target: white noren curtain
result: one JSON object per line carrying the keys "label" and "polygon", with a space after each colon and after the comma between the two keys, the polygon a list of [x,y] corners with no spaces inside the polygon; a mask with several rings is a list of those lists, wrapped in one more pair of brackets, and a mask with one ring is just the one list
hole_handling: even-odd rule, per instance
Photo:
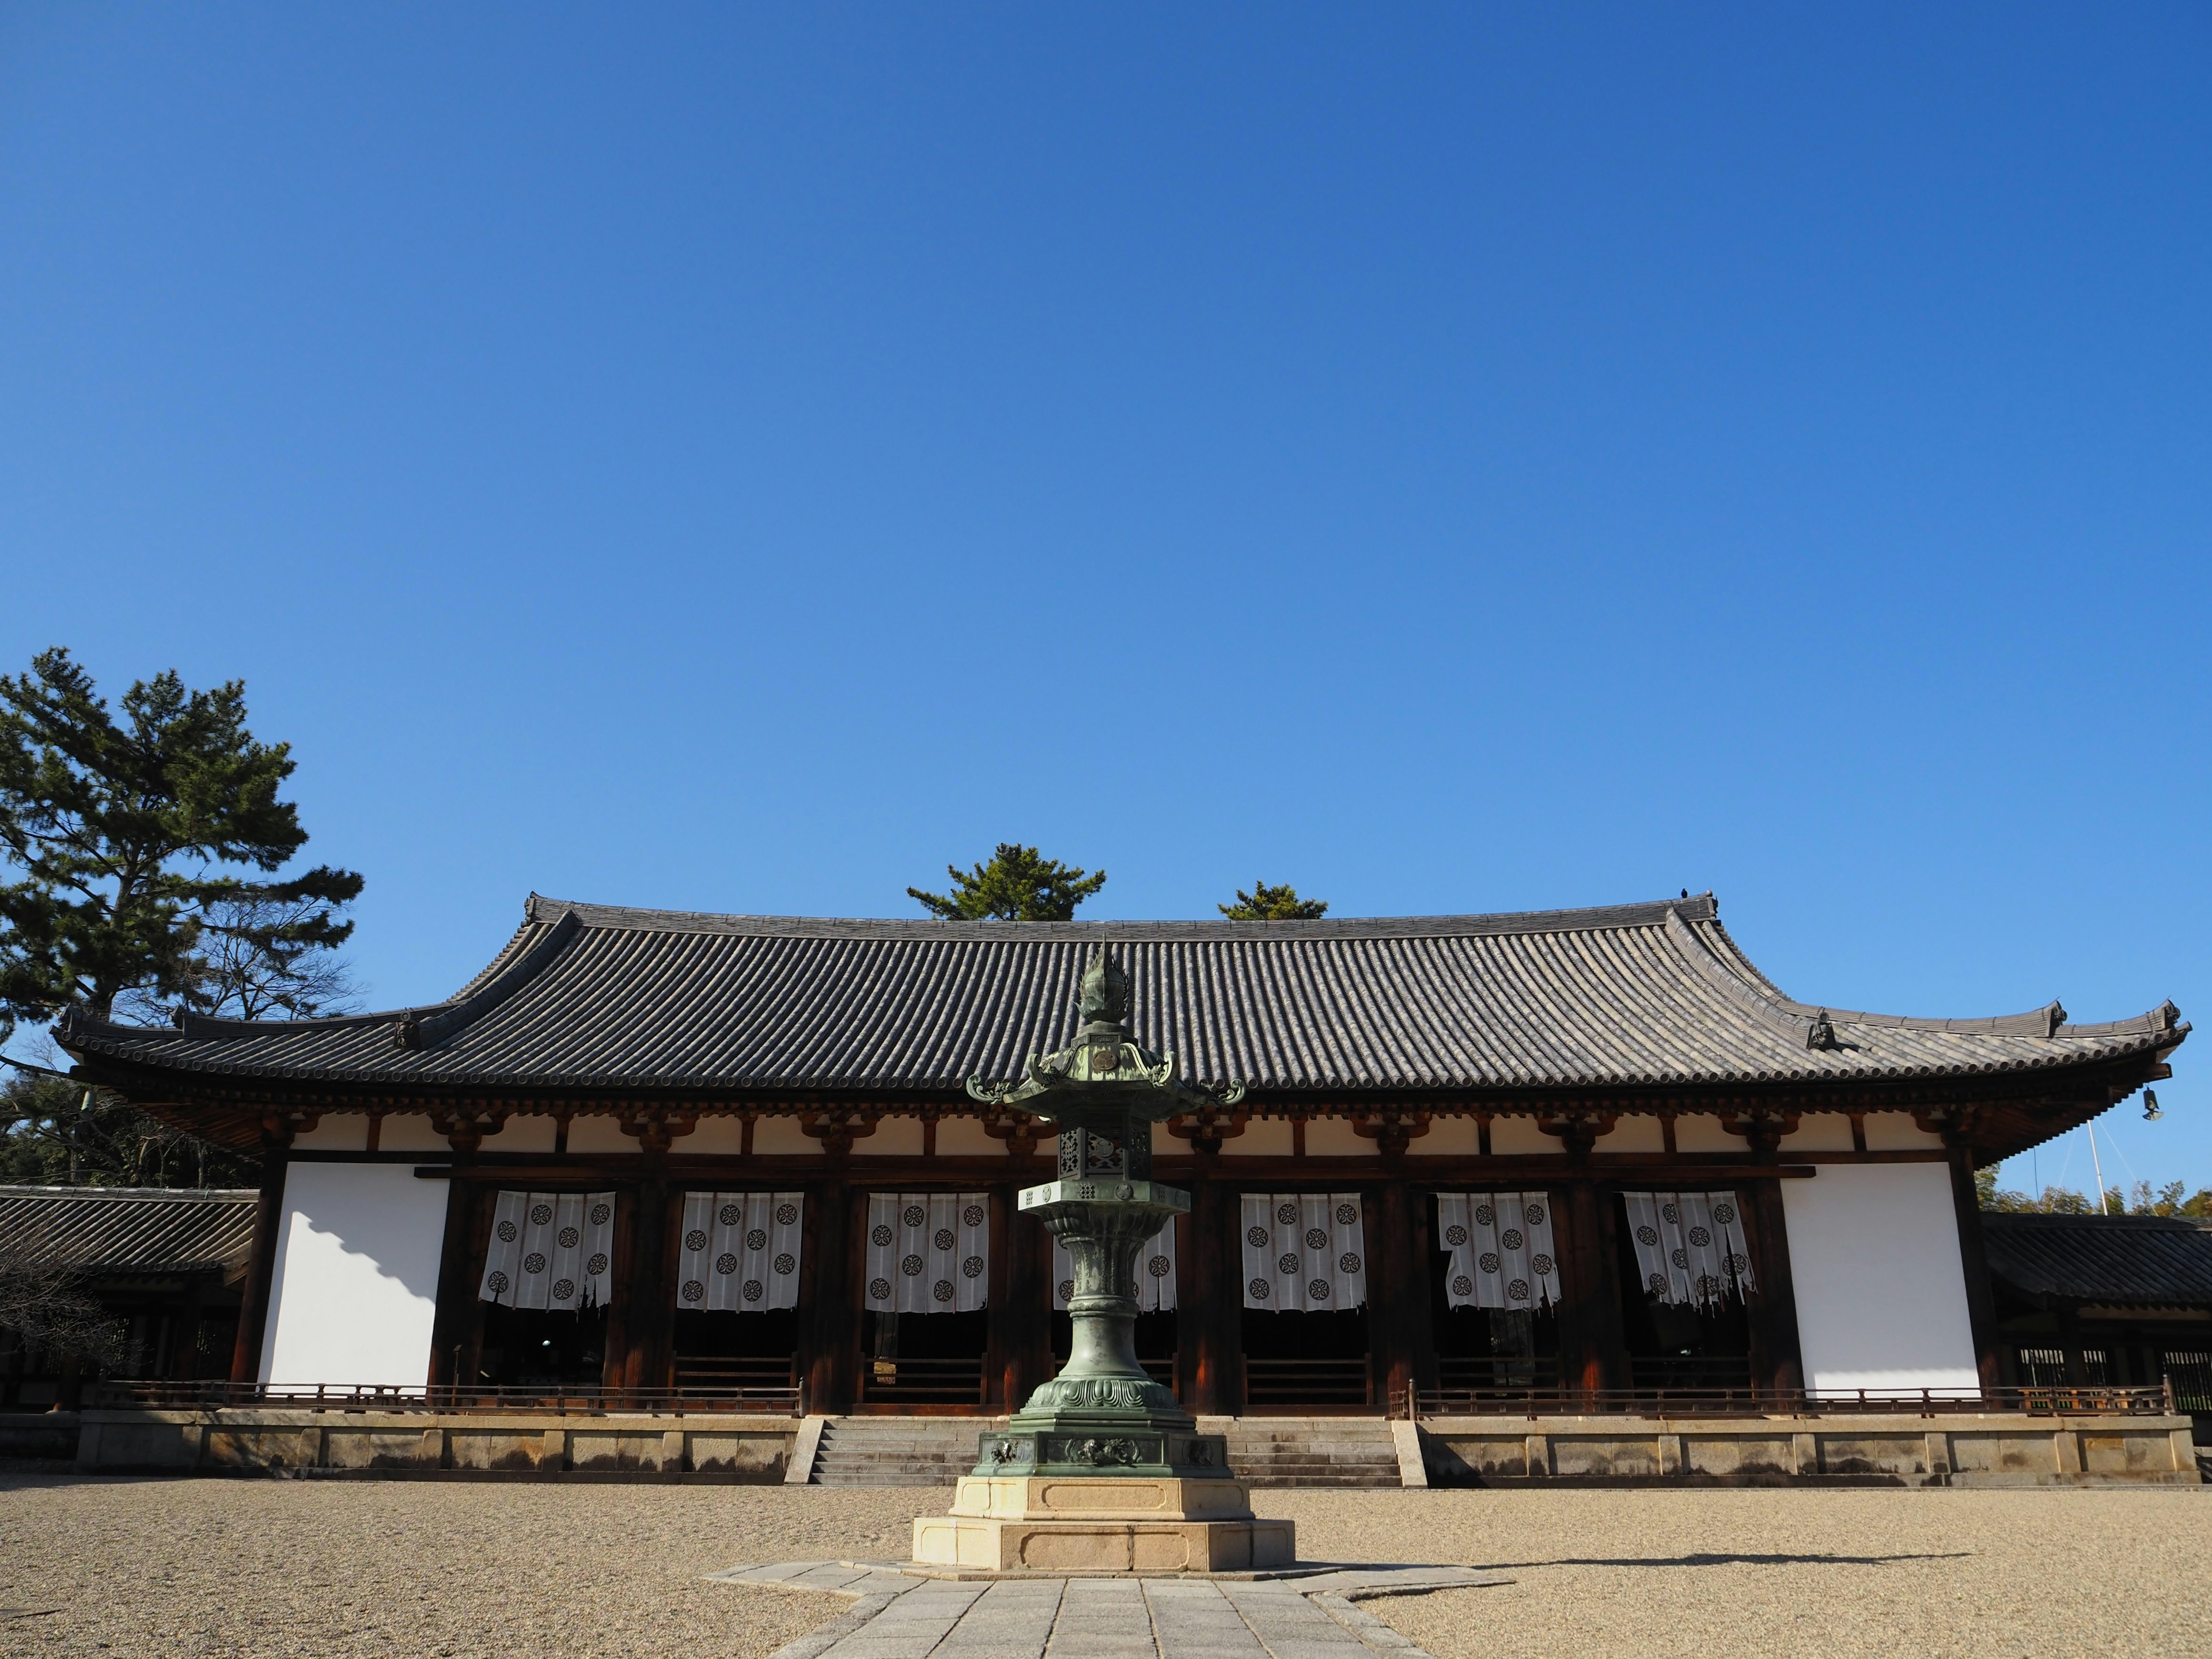
{"label": "white noren curtain", "polygon": [[1553,1239],[1552,1203],[1547,1192],[1441,1193],[1436,1194],[1440,1239],[1451,1255],[1447,1287],[1447,1306],[1527,1310],[1562,1302]]}
{"label": "white noren curtain", "polygon": [[1625,1192],[1623,1197],[1644,1290],[1664,1304],[1711,1308],[1731,1297],[1741,1298],[1756,1289],[1736,1193],[1724,1192]]}
{"label": "white noren curtain", "polygon": [[981,1192],[956,1194],[872,1194],[869,1200],[867,1273],[863,1305],[871,1310],[907,1313],[974,1312],[987,1306],[988,1269],[988,1196]]}
{"label": "white noren curtain", "polygon": [[755,1311],[796,1306],[802,1245],[804,1194],[798,1192],[690,1192],[684,1196],[681,1256],[676,1304],[681,1310]]}
{"label": "white noren curtain", "polygon": [[1362,1205],[1358,1194],[1245,1194],[1242,1196],[1243,1244],[1246,1307],[1281,1311],[1322,1311],[1357,1309],[1367,1300]]}
{"label": "white noren curtain", "polygon": [[497,1196],[493,1228],[478,1298],[517,1308],[573,1310],[611,1301],[611,1239],[616,1197],[615,1193],[562,1194],[501,1190]]}
{"label": "white noren curtain", "polygon": [[[1140,1252],[1137,1264],[1138,1297],[1140,1312],[1172,1311],[1177,1307],[1177,1274],[1175,1242],[1176,1223],[1171,1218]],[[1073,1257],[1057,1237],[1053,1242],[1054,1309],[1063,1311],[1067,1308],[1073,1289]]]}

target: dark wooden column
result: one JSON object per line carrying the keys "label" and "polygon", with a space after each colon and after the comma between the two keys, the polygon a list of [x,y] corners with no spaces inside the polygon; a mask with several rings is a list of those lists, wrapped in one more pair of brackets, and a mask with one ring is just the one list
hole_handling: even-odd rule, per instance
{"label": "dark wooden column", "polygon": [[1554,1243],[1559,1252],[1565,1304],[1561,1310],[1561,1383],[1565,1389],[1596,1391],[1631,1386],[1617,1266],[1618,1241],[1613,1194],[1589,1176],[1571,1176],[1554,1194],[1554,1204],[1564,1208],[1565,1230],[1555,1229]]}
{"label": "dark wooden column", "polygon": [[[446,1182],[448,1190],[428,1376],[430,1387],[458,1387],[476,1381],[465,1370],[463,1359],[475,1336],[477,1311],[473,1256],[476,1241],[475,1218],[483,1201],[486,1190],[473,1182],[454,1179]],[[467,1155],[456,1156],[457,1170]]]}
{"label": "dark wooden column", "polygon": [[1050,1237],[1040,1223],[1018,1211],[1016,1184],[994,1187],[991,1195],[992,1260],[989,1365],[993,1378],[989,1398],[1009,1411],[1018,1409],[1052,1373],[1051,1331]]}
{"label": "dark wooden column", "polygon": [[634,1189],[628,1229],[628,1258],[617,1305],[619,1320],[610,1318],[606,1374],[612,1386],[627,1390],[657,1389],[667,1386],[676,1266],[672,1259],[675,1245],[669,1211],[669,1187],[664,1167],[648,1153],[646,1171]]}
{"label": "dark wooden column", "polygon": [[230,1367],[232,1383],[252,1384],[258,1380],[272,1283],[274,1261],[283,1212],[283,1195],[292,1131],[289,1121],[274,1116],[264,1122],[262,1177],[256,1212],[251,1259],[243,1290],[238,1327]]}
{"label": "dark wooden column", "polygon": [[1185,1406],[1195,1414],[1237,1415],[1243,1408],[1244,1382],[1242,1362],[1242,1261],[1237,1194],[1222,1177],[1212,1155],[1201,1155],[1194,1181],[1188,1255],[1178,1256],[1179,1347],[1186,1356]]}
{"label": "dark wooden column", "polygon": [[803,1409],[811,1413],[832,1414],[849,1410],[854,1401],[862,1303],[859,1278],[865,1270],[865,1255],[854,1257],[854,1211],[866,1214],[858,1197],[841,1177],[811,1185],[806,1192],[799,1319],[800,1343],[796,1364],[803,1388]]}
{"label": "dark wooden column", "polygon": [[1948,1158],[1954,1210],[1958,1227],[1961,1264],[1980,1385],[1985,1392],[2002,1384],[2002,1358],[1975,1178],[1975,1164],[1970,1147],[1954,1143]]}
{"label": "dark wooden column", "polygon": [[1389,1410],[1425,1373],[1433,1382],[1434,1344],[1428,1318],[1428,1263],[1415,1236],[1414,1206],[1402,1178],[1391,1180],[1363,1194],[1368,1261],[1370,1342],[1370,1401]]}
{"label": "dark wooden column", "polygon": [[1738,1194],[1749,1209],[1747,1234],[1755,1255],[1753,1271],[1757,1287],[1748,1306],[1749,1359],[1754,1389],[1781,1394],[1794,1394],[1803,1390],[1804,1379],[1787,1231],[1779,1180],[1766,1176],[1745,1182]]}

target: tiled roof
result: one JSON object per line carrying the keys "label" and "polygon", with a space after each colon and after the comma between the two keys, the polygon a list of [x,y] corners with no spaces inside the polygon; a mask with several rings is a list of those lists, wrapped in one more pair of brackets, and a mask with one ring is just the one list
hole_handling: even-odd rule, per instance
{"label": "tiled roof", "polygon": [[1018,923],[823,920],[689,915],[530,899],[524,925],[494,962],[452,1000],[428,1007],[334,1019],[255,1024],[189,1018],[180,1031],[64,1020],[60,1040],[74,1053],[173,1073],[405,1085],[957,1090],[968,1076],[1013,1079],[1029,1055],[1064,1046],[1074,1036],[1076,982],[1090,951],[1104,941],[1130,970],[1139,1040],[1180,1057],[1183,1076],[1272,1091],[1500,1089],[1667,1083],[1884,1079],[2027,1072],[2170,1050],[2187,1032],[2172,1006],[2111,1025],[2069,1025],[2057,1006],[1996,1019],[1929,1020],[1824,1011],[1785,999],[1739,953],[1709,896],[1645,904],[1520,915],[1251,923],[1221,921]]}
{"label": "tiled roof", "polygon": [[257,1199],[255,1191],[0,1186],[0,1261],[85,1272],[146,1273],[236,1268],[250,1254]]}
{"label": "tiled roof", "polygon": [[2154,1217],[1984,1212],[1981,1220],[1992,1276],[2023,1294],[2083,1302],[2165,1306],[2212,1306],[2212,1231],[2191,1220]]}

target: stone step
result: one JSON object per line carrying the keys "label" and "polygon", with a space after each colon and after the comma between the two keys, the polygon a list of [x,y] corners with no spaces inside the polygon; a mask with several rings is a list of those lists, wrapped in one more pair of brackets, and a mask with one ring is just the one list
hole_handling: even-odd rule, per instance
{"label": "stone step", "polygon": [[[1395,1446],[1388,1424],[1378,1418],[1239,1419],[1206,1425],[1227,1435],[1230,1465],[1238,1479],[1261,1487],[1395,1487],[1401,1483]],[[980,1437],[1000,1425],[981,1418],[908,1418],[872,1415],[836,1418],[824,1425],[811,1480],[823,1486],[947,1485],[975,1467]]]}

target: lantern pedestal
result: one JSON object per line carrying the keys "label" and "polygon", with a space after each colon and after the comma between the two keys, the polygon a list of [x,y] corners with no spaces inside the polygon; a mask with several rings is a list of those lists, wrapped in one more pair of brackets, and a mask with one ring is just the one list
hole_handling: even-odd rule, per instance
{"label": "lantern pedestal", "polygon": [[1020,1212],[1037,1218],[1068,1250],[1073,1267],[1071,1357],[1058,1376],[1036,1389],[1004,1431],[982,1435],[975,1471],[961,1480],[949,1514],[915,1520],[913,1559],[918,1565],[1008,1572],[1211,1572],[1288,1567],[1295,1558],[1292,1523],[1254,1516],[1246,1491],[1228,1469],[1225,1437],[1199,1432],[1195,1420],[1137,1361],[1133,1334],[1141,1302],[1135,1264],[1146,1243],[1191,1205],[1188,1194],[1151,1180],[1152,1126],[1180,1112],[1235,1103],[1241,1085],[1209,1094],[1176,1081],[1174,1060],[1149,1054],[1129,1036],[1127,979],[1102,945],[1081,979],[1079,1005],[1085,1023],[1072,1048],[1031,1060],[1019,1085],[968,1085],[974,1097],[1000,1107],[1020,1107],[1058,1125],[1058,1179],[1019,1193]]}

